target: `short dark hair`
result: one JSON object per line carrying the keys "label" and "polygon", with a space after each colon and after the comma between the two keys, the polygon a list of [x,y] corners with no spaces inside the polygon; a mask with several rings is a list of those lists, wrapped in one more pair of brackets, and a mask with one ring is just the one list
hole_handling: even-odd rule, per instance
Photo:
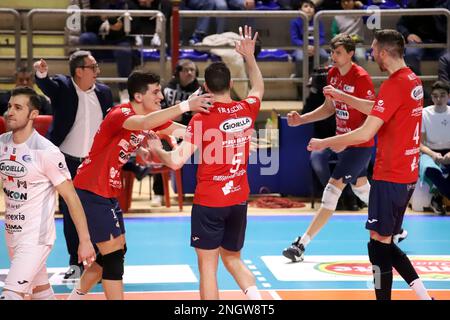
{"label": "short dark hair", "polygon": [[135,70],[129,75],[127,82],[127,87],[130,100],[134,102],[134,94],[137,93],[145,94],[148,89],[149,84],[160,84],[160,77],[159,75],[141,70]]}
{"label": "short dark hair", "polygon": [[14,76],[15,75],[16,78],[19,73],[26,73],[30,74],[32,73],[28,68],[27,66],[23,65],[22,65],[20,66],[16,69]]}
{"label": "short dark hair", "polygon": [[30,111],[36,110],[40,111],[41,109],[41,101],[39,96],[34,89],[31,88],[26,86],[20,86],[13,89],[12,89],[11,93],[11,97],[12,97],[20,95],[24,95],[28,97],[29,99],[28,107],[30,108]]}
{"label": "short dark hair", "polygon": [[377,41],[379,46],[389,52],[391,56],[395,56],[401,58],[403,57],[405,48],[405,40],[402,34],[396,30],[389,29],[376,30],[374,36]]}
{"label": "short dark hair", "polygon": [[302,9],[300,8],[304,5],[302,4],[307,4],[311,5],[315,10],[316,8],[316,4],[311,0],[304,0],[300,1],[298,8],[298,9]]}
{"label": "short dark hair", "polygon": [[332,50],[336,50],[335,49],[340,46],[343,46],[347,53],[351,51],[355,51],[355,42],[352,37],[348,34],[344,33],[340,33],[335,36],[331,39],[330,46]]}
{"label": "short dark hair", "polygon": [[82,67],[85,64],[84,59],[85,58],[91,55],[92,55],[90,51],[82,50],[78,50],[71,55],[69,59],[69,63],[70,71],[71,76],[74,77],[75,75],[76,68]]}
{"label": "short dark hair", "polygon": [[229,89],[230,89],[230,84],[231,76],[230,71],[226,64],[222,62],[214,62],[207,67],[205,71],[205,81],[208,88],[212,93],[222,93]]}
{"label": "short dark hair", "polygon": [[449,83],[448,83],[444,81],[439,80],[435,82],[434,82],[431,88],[431,91],[438,90],[442,90],[446,91],[449,95],[450,91],[450,87]]}

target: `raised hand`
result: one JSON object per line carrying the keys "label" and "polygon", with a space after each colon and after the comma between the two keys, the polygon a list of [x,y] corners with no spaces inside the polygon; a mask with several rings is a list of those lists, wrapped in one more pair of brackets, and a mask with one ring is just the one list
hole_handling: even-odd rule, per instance
{"label": "raised hand", "polygon": [[48,71],[48,66],[45,60],[44,59],[40,59],[40,60],[35,62],[33,65],[34,70],[43,73],[47,73]]}
{"label": "raised hand", "polygon": [[303,123],[301,115],[298,112],[294,111],[290,111],[287,115],[287,119],[288,125],[292,127],[301,125]]}
{"label": "raised hand", "polygon": [[258,34],[258,32],[256,32],[252,39],[252,28],[249,26],[245,25],[244,28],[244,32],[242,28],[243,27],[239,27],[239,33],[241,37],[241,40],[237,41],[235,45],[235,50],[245,58],[248,57],[253,56],[255,51],[255,45]]}
{"label": "raised hand", "polygon": [[333,100],[342,101],[344,94],[342,91],[337,89],[330,85],[328,85],[323,88],[323,92],[324,96]]}

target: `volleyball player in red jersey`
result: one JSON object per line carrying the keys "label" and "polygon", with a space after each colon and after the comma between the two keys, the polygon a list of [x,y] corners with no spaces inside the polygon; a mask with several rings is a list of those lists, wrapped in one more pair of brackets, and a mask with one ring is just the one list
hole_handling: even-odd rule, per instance
{"label": "volleyball player in red jersey", "polygon": [[213,95],[209,94],[192,97],[188,100],[169,108],[161,110],[160,104],[163,99],[159,75],[135,70],[126,81],[131,102],[114,106],[106,116],[94,138],[93,144],[88,156],[79,167],[74,183],[78,194],[85,210],[90,234],[92,242],[96,244],[99,250],[95,263],[83,273],[79,284],[70,295],[69,299],[80,300],[101,278],[105,294],[107,299],[123,299],[123,284],[124,258],[126,250],[123,216],[117,200],[122,188],[121,175],[122,168],[133,152],[141,150],[140,147],[149,130],[160,131],[166,134],[172,134],[175,130],[180,129],[184,132],[185,126],[169,121],[187,111],[207,112]]}
{"label": "volleyball player in red jersey", "polygon": [[[320,207],[306,231],[302,236],[298,236],[291,245],[283,250],[282,254],[293,262],[303,262],[305,249],[310,242],[325,225],[336,209],[340,197],[344,188],[349,184],[354,192],[364,203],[368,203],[370,187],[367,177],[367,169],[373,153],[374,139],[370,140],[361,144],[353,145],[337,154],[338,161],[324,190]],[[327,80],[328,84],[353,96],[364,99],[375,100],[375,95],[373,83],[367,71],[352,61],[355,51],[355,42],[348,34],[339,34],[330,41],[331,55],[334,66],[328,71]],[[302,115],[295,111],[289,112],[287,117],[289,126],[297,126],[325,119],[334,114],[336,121],[336,134],[340,135],[356,129],[364,123],[367,115],[352,107],[342,102],[326,99],[322,105],[313,111]]]}
{"label": "volleyball player in red jersey", "polygon": [[407,256],[393,241],[392,236],[401,230],[404,214],[418,178],[418,164],[423,103],[423,89],[421,81],[406,65],[403,58],[405,42],[403,36],[395,30],[380,30],[375,33],[375,38],[372,44],[372,54],[381,71],[387,71],[390,77],[382,84],[375,102],[354,97],[330,86],[324,87],[324,94],[334,100],[341,101],[369,115],[363,126],[349,133],[325,139],[311,139],[308,150],[318,150],[329,147],[337,151],[342,150],[348,146],[368,141],[378,134],[376,160],[369,198],[369,211],[366,226],[370,233],[370,241],[368,245],[368,254],[373,267],[376,299],[381,300],[391,300],[393,275],[392,268],[396,270],[415,292],[420,299],[431,299],[418,275]]}
{"label": "volleyball player in red jersey", "polygon": [[163,162],[174,168],[180,168],[198,148],[200,152],[200,162],[198,166],[197,181],[191,217],[191,245],[196,249],[200,276],[200,299],[218,299],[219,295],[216,276],[219,256],[240,287],[249,299],[261,299],[253,274],[240,259],[240,252],[244,243],[247,213],[247,199],[250,191],[247,176],[247,167],[250,143],[264,90],[264,83],[254,55],[257,32],[252,39],[251,27],[245,26],[244,31],[240,28],[241,39],[236,45],[236,51],[242,55],[246,62],[251,88],[247,98],[241,101],[233,101],[230,96],[230,90],[232,85],[229,68],[222,62],[212,63],[205,71],[205,90],[214,94],[214,102],[209,114],[196,114],[189,123],[184,140],[176,150],[169,152],[163,150],[159,140],[155,137],[150,144],[152,149]]}

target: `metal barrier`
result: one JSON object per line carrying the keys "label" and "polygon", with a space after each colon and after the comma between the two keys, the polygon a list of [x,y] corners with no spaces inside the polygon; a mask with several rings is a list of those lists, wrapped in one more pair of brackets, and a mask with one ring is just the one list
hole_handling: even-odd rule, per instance
{"label": "metal barrier", "polygon": [[[124,23],[124,28],[126,29],[131,20],[131,17],[156,17],[156,31],[161,41],[159,48],[160,54],[160,75],[163,79],[165,74],[166,46],[165,17],[160,11],[154,10],[111,10],[65,9],[34,9],[28,12],[26,19],[27,35],[27,40],[28,66],[33,65],[33,47],[54,47],[77,48],[101,50],[113,49],[118,50],[123,49],[123,47],[116,45],[110,45],[106,46],[100,45],[95,46],[81,45],[74,46],[62,45],[39,45],[33,44],[33,18],[37,15],[47,14],[64,15],[68,16],[74,14],[79,14],[83,16],[98,16],[102,15],[109,16],[123,16],[125,20]],[[132,49],[154,48],[155,47],[133,46],[128,47]],[[126,82],[127,78],[114,78],[115,82]],[[109,78],[99,78],[105,80]]]}
{"label": "metal barrier", "polygon": [[[314,43],[316,47],[319,47],[319,23],[321,18],[326,17],[332,17],[340,15],[351,16],[357,16],[361,17],[366,16],[370,16],[375,13],[380,14],[380,18],[388,16],[417,16],[440,15],[445,15],[447,18],[447,44],[422,44],[406,45],[411,47],[438,48],[446,48],[450,51],[450,11],[446,9],[431,8],[429,9],[399,9],[391,10],[393,9],[385,10],[370,10],[370,6],[368,10],[341,10],[319,11],[314,17],[313,23],[314,27]],[[314,68],[318,67],[320,64],[319,50],[316,50],[314,57]]]}
{"label": "metal barrier", "polygon": [[[225,17],[240,18],[294,18],[299,17],[304,21],[308,21],[306,14],[299,10],[295,11],[294,10],[280,11],[259,11],[255,10],[235,11],[226,11],[218,10],[208,11],[186,10],[180,10],[179,12],[180,18],[216,17],[217,18]],[[309,72],[308,59],[303,59],[303,78],[285,78],[277,80],[277,78],[269,78],[272,81],[302,82],[303,99],[307,99],[308,91],[307,83],[309,78]],[[304,52],[307,52],[308,44],[308,23],[303,23],[303,48]],[[206,49],[221,48],[215,46],[188,46],[191,48]],[[249,79],[233,78],[236,81],[246,81]],[[291,46],[283,48],[298,49],[298,47]],[[173,43],[174,51],[178,46],[178,44]],[[269,79],[264,78],[265,82]]]}
{"label": "metal barrier", "polygon": [[16,68],[19,68],[21,63],[21,26],[20,15],[16,10],[12,9],[5,8],[1,8],[0,11],[0,15],[4,14],[11,15],[14,17],[14,35],[15,41],[14,45],[6,44],[1,44],[0,46],[10,48],[14,47],[15,49],[15,58]]}

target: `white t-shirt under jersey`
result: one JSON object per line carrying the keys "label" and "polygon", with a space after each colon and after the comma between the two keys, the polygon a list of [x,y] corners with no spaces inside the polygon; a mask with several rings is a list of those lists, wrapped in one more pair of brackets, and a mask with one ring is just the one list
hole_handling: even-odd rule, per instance
{"label": "white t-shirt under jersey", "polygon": [[426,134],[426,141],[423,141],[424,144],[433,150],[437,150],[450,149],[450,106],[447,106],[447,111],[440,113],[435,112],[434,106],[430,106],[423,109],[422,124],[422,132]]}
{"label": "white t-shirt under jersey", "polygon": [[52,245],[56,238],[54,218],[56,203],[56,191],[54,187],[71,178],[65,162],[64,157],[57,147],[34,130],[30,137],[23,144],[14,144],[11,131],[0,136],[0,174],[2,179],[5,202],[5,232],[7,245],[13,247],[19,244],[42,245]]}

